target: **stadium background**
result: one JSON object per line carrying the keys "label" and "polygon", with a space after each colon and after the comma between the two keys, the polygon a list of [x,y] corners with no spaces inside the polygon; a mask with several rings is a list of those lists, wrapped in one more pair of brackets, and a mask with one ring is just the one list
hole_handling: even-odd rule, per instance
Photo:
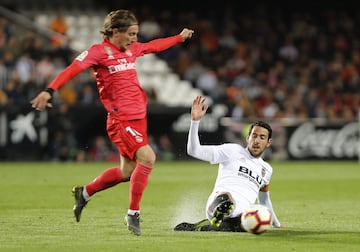
{"label": "stadium background", "polygon": [[[330,4],[324,1],[293,3],[278,1],[274,4],[266,1],[246,2],[222,1],[221,5],[212,2],[188,1],[162,3],[155,1],[108,1],[104,4],[97,1],[39,1],[1,0],[0,28],[0,160],[114,161],[118,158],[117,153],[108,141],[105,132],[105,114],[97,96],[96,85],[89,71],[76,78],[58,92],[55,98],[55,108],[41,114],[31,109],[28,101],[40,90],[79,53],[93,42],[100,41],[99,31],[103,17],[108,11],[119,8],[133,9],[141,22],[139,40],[143,41],[180,32],[183,27],[191,27],[197,32],[192,40],[157,55],[139,60],[139,77],[149,95],[149,131],[160,160],[187,159],[184,149],[191,101],[196,94],[205,94],[211,104],[211,109],[202,126],[201,135],[209,144],[227,141],[243,141],[248,122],[258,118],[269,121],[274,129],[274,144],[267,157],[277,160],[298,159],[346,159],[355,160],[359,158],[360,78],[359,8],[349,1]],[[48,25],[59,13],[68,25],[63,35],[56,33]]]}

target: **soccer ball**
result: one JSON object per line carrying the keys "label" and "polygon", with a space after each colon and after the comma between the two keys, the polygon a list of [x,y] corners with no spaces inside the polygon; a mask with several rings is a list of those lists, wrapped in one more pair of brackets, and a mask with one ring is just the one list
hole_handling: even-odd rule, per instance
{"label": "soccer ball", "polygon": [[271,227],[272,220],[272,216],[270,211],[267,207],[260,205],[253,205],[251,208],[243,212],[241,216],[241,224],[244,229],[248,232],[250,232],[254,234],[261,234],[267,232]]}

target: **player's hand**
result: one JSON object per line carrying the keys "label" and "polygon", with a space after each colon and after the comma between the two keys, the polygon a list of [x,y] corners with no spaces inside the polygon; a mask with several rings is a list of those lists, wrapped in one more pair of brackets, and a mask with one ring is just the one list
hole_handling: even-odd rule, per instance
{"label": "player's hand", "polygon": [[47,107],[51,108],[52,106],[52,104],[50,102],[51,98],[52,98],[49,92],[43,91],[40,93],[32,100],[29,102],[33,105],[31,106],[37,110],[44,111]]}
{"label": "player's hand", "polygon": [[190,29],[184,28],[180,34],[182,36],[183,40],[183,42],[186,40],[191,38],[194,32],[194,31]]}
{"label": "player's hand", "polygon": [[209,105],[205,104],[205,98],[201,96],[197,96],[193,101],[192,105],[191,114],[192,120],[197,121],[201,119],[205,114],[208,108],[208,106]]}

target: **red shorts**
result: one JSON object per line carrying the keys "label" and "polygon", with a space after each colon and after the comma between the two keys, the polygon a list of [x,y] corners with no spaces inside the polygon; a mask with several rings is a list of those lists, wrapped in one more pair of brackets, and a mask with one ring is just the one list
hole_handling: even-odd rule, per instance
{"label": "red shorts", "polygon": [[147,121],[146,116],[144,119],[125,121],[119,120],[108,115],[107,122],[107,132],[110,139],[118,148],[121,155],[130,159],[134,161],[135,152],[141,147],[148,144],[147,131]]}

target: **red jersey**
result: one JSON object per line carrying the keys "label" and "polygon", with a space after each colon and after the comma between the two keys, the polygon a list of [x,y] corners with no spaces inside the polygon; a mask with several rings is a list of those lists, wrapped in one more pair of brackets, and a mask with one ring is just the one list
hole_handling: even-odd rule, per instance
{"label": "red jersey", "polygon": [[143,56],[144,54],[153,53],[165,50],[174,45],[182,41],[182,35],[177,35],[172,37],[157,39],[144,43],[136,42],[131,44],[127,51],[122,51],[115,46],[106,39],[102,43],[93,45],[87,50],[82,53],[65,69],[55,78],[49,86],[55,90],[59,88],[76,75],[89,68],[93,69],[97,83],[98,92],[102,103],[107,111],[120,120],[128,120],[141,119],[146,116],[147,98],[145,92],[140,85],[137,76],[136,66],[135,62],[137,57]]}

